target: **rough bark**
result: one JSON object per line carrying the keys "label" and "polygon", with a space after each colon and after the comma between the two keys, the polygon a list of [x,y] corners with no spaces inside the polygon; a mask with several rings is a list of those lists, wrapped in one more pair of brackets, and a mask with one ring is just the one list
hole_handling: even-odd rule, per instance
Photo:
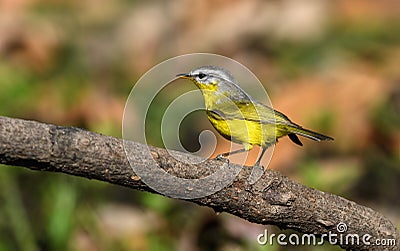
{"label": "rough bark", "polygon": [[[272,170],[266,170],[261,178],[253,185],[248,179],[251,169],[242,168],[232,184],[213,194],[206,197],[187,200],[197,204],[213,208],[216,212],[227,212],[252,222],[263,224],[272,224],[284,229],[290,228],[303,233],[313,233],[318,235],[329,234],[338,234],[337,240],[341,234],[337,229],[337,225],[342,222],[346,224],[348,228],[344,234],[351,233],[360,235],[360,243],[336,243],[343,248],[349,250],[399,250],[400,237],[397,229],[388,219],[371,209],[360,205],[336,195],[316,190],[302,185],[283,176],[279,172]],[[126,157],[122,139],[115,138],[72,127],[65,127],[25,120],[0,117],[0,163],[26,167],[33,170],[42,171],[60,172],[81,177],[105,181],[110,183],[144,191],[155,192],[138,177],[130,166]],[[188,178],[203,177],[220,168],[223,162],[211,160],[195,165],[184,164],[171,157],[165,149],[150,147],[151,152],[159,167],[176,176]],[[141,165],[148,163],[153,163],[143,152],[148,150],[148,146],[130,141],[130,152],[135,155],[134,164]],[[366,245],[361,238],[367,234],[373,237],[367,240],[372,244],[377,240],[394,240],[396,245],[386,246],[380,246]],[[234,165],[230,164],[234,168],[240,168]]]}

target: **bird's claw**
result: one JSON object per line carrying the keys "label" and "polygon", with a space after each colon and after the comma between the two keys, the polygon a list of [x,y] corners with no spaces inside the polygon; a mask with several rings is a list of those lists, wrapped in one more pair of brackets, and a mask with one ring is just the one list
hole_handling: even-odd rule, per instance
{"label": "bird's claw", "polygon": [[221,161],[225,161],[229,163],[229,159],[223,156],[225,155],[222,154],[220,154],[218,155],[213,159]]}
{"label": "bird's claw", "polygon": [[264,166],[260,165],[260,163],[256,163],[253,167],[253,168],[249,177],[248,180],[251,185],[255,184],[262,176],[264,174],[265,170]]}
{"label": "bird's claw", "polygon": [[266,169],[264,166],[258,163],[259,164],[256,164],[252,167],[255,168],[265,171]]}

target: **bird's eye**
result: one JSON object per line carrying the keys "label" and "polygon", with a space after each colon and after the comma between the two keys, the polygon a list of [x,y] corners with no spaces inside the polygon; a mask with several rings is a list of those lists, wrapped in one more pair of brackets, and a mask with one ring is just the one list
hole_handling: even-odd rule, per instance
{"label": "bird's eye", "polygon": [[206,78],[206,74],[202,73],[199,73],[198,76],[199,79],[201,80],[205,78]]}

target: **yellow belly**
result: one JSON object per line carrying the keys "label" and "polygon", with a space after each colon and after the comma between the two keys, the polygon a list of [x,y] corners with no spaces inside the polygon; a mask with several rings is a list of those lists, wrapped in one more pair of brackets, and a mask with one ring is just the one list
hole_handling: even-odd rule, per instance
{"label": "yellow belly", "polygon": [[224,120],[218,119],[212,116],[208,116],[209,119],[214,128],[225,138],[234,142],[243,144],[248,150],[252,149],[252,145],[267,146],[276,143],[276,136],[280,137],[284,136],[281,132],[276,130],[275,124],[261,124],[254,121],[242,120],[237,119],[229,120]]}

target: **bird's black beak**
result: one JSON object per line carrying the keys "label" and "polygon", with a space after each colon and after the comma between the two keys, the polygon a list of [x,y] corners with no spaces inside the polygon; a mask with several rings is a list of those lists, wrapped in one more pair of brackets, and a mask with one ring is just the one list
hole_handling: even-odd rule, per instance
{"label": "bird's black beak", "polygon": [[182,74],[177,74],[176,77],[183,78],[189,78],[192,76],[188,73],[180,73]]}

